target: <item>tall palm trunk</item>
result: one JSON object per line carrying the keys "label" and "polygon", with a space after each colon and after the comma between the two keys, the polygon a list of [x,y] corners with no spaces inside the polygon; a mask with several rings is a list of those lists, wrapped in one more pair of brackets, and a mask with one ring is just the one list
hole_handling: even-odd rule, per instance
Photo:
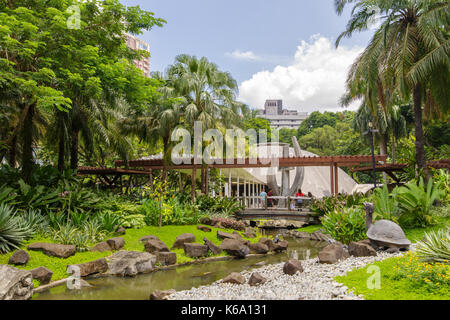
{"label": "tall palm trunk", "polygon": [[416,147],[416,157],[418,169],[423,171],[425,174],[425,179],[428,180],[428,171],[426,163],[425,154],[425,142],[422,121],[423,114],[422,111],[422,89],[420,84],[417,84],[414,88],[413,94],[414,112],[415,135],[416,141],[415,143]]}
{"label": "tall palm trunk", "polygon": [[396,159],[396,141],[394,133],[392,133],[392,163],[394,163],[395,165]]}
{"label": "tall palm trunk", "polygon": [[[386,133],[382,133],[381,135],[380,133],[379,147],[380,145],[380,155],[387,155],[388,153],[387,146],[388,136]],[[384,171],[382,174],[384,182],[386,183],[388,182],[388,178],[386,173]]]}
{"label": "tall palm trunk", "polygon": [[34,163],[33,158],[33,149],[32,145],[33,141],[32,137],[33,131],[32,133],[33,125],[33,119],[35,111],[35,103],[29,108],[24,121],[23,132],[22,130],[23,135],[22,154],[22,176],[25,182],[30,182],[32,172]]}
{"label": "tall palm trunk", "polygon": [[80,130],[77,126],[73,126],[72,128],[71,147],[71,169],[73,170],[77,170],[78,166],[78,160],[79,138],[79,134]]}

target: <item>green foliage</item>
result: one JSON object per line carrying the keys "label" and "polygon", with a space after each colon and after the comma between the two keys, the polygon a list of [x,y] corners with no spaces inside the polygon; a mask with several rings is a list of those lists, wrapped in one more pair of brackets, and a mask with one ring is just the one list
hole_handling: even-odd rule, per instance
{"label": "green foliage", "polygon": [[239,202],[238,202],[233,199],[224,197],[212,197],[208,195],[203,195],[196,198],[196,204],[197,208],[200,212],[205,213],[211,215],[218,215],[227,217],[232,215],[238,212],[243,209]]}
{"label": "green foliage", "polygon": [[444,192],[439,183],[434,183],[433,179],[429,180],[427,187],[425,187],[423,179],[421,178],[418,185],[414,182],[410,182],[404,187],[400,187],[397,192],[397,198],[399,210],[399,221],[402,226],[409,227],[413,227],[417,226],[424,227],[428,226],[434,223],[434,221],[431,210],[436,201],[442,200],[444,196]]}
{"label": "green foliage", "polygon": [[396,200],[396,191],[399,189],[394,189],[394,193],[390,193],[388,188],[385,184],[383,187],[375,190],[372,196],[373,203],[375,208],[374,213],[374,219],[376,220],[380,218],[393,221],[398,223],[398,218],[397,220],[398,212],[398,208]]}
{"label": "green foliage", "polygon": [[348,208],[337,209],[321,218],[324,232],[336,240],[346,244],[366,239],[366,230],[365,211],[360,207],[352,207]]}
{"label": "green foliage", "polygon": [[149,226],[154,226],[159,225],[160,219],[161,216],[161,225],[186,225],[198,223],[199,219],[198,211],[191,205],[187,204],[183,204],[172,198],[161,204],[153,199],[147,199],[142,202],[142,210],[145,215],[144,221]]}
{"label": "green foliage", "polygon": [[333,213],[335,210],[345,208],[343,207],[362,206],[367,198],[362,194],[357,193],[350,195],[342,194],[337,196],[333,196],[325,197],[321,199],[312,199],[310,206],[311,211],[315,213],[320,216],[323,216],[329,213]]}
{"label": "green foliage", "polygon": [[0,253],[6,253],[18,248],[29,238],[33,235],[32,229],[29,228],[24,222],[25,221],[18,218],[17,213],[12,208],[5,204],[0,204]]}
{"label": "green foliage", "polygon": [[127,215],[120,218],[120,225],[125,228],[129,228],[138,229],[142,228],[146,226],[146,224],[145,220],[146,216],[141,214],[135,214],[133,215]]}
{"label": "green foliage", "polygon": [[436,231],[426,232],[424,236],[424,240],[417,243],[417,249],[416,247],[417,256],[420,260],[425,262],[432,263],[450,263],[450,227],[442,229]]}

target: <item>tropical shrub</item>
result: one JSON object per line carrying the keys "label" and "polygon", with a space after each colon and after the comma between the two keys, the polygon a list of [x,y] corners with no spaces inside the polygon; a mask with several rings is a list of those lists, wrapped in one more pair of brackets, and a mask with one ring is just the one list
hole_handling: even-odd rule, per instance
{"label": "tropical shrub", "polygon": [[394,190],[391,194],[388,189],[388,188],[385,184],[383,187],[375,190],[372,196],[372,201],[374,204],[374,220],[383,219],[390,220],[398,223],[398,218],[397,220],[398,212],[398,208],[396,196],[398,188]]}
{"label": "tropical shrub", "polygon": [[340,208],[356,206],[364,205],[363,204],[368,198],[362,194],[357,193],[352,195],[342,194],[337,196],[333,196],[325,197],[321,199],[312,199],[310,206],[311,211],[315,213],[319,216],[323,216],[329,213],[331,213]]}
{"label": "tropical shrub", "polygon": [[32,231],[25,225],[21,219],[17,217],[17,212],[15,211],[9,206],[5,204],[0,204],[0,253],[7,253],[15,249],[17,249],[28,239],[32,236]]}
{"label": "tropical shrub", "polygon": [[350,208],[343,208],[334,210],[321,218],[324,232],[336,240],[346,244],[366,239],[366,228],[365,213],[362,207],[352,207]]}
{"label": "tropical shrub", "polygon": [[212,197],[208,195],[204,195],[197,197],[195,203],[198,210],[203,213],[207,213],[210,215],[218,215],[226,217],[234,214],[238,212],[243,209],[240,203],[234,199],[223,197],[225,198],[219,197]]}
{"label": "tropical shrub", "polygon": [[445,194],[444,190],[441,188],[440,183],[434,183],[432,178],[429,181],[427,187],[425,187],[423,179],[421,178],[418,184],[411,182],[404,187],[398,188],[396,197],[397,199],[399,209],[398,220],[401,226],[408,227],[426,227],[432,225],[434,222],[433,216],[431,210],[436,201],[442,200]]}
{"label": "tropical shrub", "polygon": [[121,222],[119,224],[125,228],[139,229],[145,227],[146,225],[145,219],[145,215],[140,214],[136,214],[134,215],[130,215],[121,217],[119,221]]}
{"label": "tropical shrub", "polygon": [[172,199],[168,199],[164,202],[160,203],[153,199],[147,199],[142,202],[142,213],[145,215],[144,220],[147,225],[152,226],[158,226],[161,218],[161,225],[182,225],[197,224],[199,220],[199,210],[189,204],[182,204],[173,198]]}
{"label": "tropical shrub", "polygon": [[446,228],[435,231],[426,232],[424,236],[424,240],[417,243],[417,257],[422,261],[432,263],[438,262],[441,263],[450,263],[450,228]]}
{"label": "tropical shrub", "polygon": [[104,240],[107,234],[102,229],[101,225],[100,225],[94,221],[87,221],[80,226],[76,226],[70,223],[63,224],[58,226],[57,228],[53,230],[52,235],[53,240],[59,243],[69,245],[74,245],[77,247],[77,251],[81,252],[88,251],[91,245]]}

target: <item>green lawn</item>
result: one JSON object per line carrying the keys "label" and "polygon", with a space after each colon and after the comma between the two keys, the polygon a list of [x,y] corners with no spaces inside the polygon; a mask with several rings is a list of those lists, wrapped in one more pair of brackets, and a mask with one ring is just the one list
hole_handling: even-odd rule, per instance
{"label": "green lawn", "polygon": [[[141,229],[128,229],[125,235],[121,236],[125,241],[124,250],[133,251],[144,251],[144,246],[139,240],[142,236],[153,235],[159,237],[170,249],[175,241],[176,237],[184,233],[191,233],[195,235],[197,243],[203,243],[203,237],[207,238],[217,245],[221,242],[217,238],[217,230],[233,233],[233,230],[210,228],[214,230],[209,233],[197,230],[197,226],[163,226],[160,232],[158,227],[145,227]],[[40,252],[26,250],[26,246],[31,243],[40,242],[55,242],[47,238],[37,237],[32,240],[27,242],[24,248],[30,255],[30,260],[25,267],[17,267],[21,269],[29,270],[43,266],[53,271],[52,281],[57,281],[65,278],[69,275],[66,272],[67,265],[83,263],[106,257],[112,254],[111,252],[105,252],[101,253],[95,252],[85,252],[77,253],[73,256],[66,259],[62,259],[48,256]],[[183,263],[193,261],[194,259],[187,257],[182,249],[177,249],[172,251],[177,253],[177,263]],[[12,253],[0,255],[0,264],[7,264]],[[260,235],[256,239],[247,239],[255,243],[260,239]],[[225,252],[220,255],[226,255]]]}
{"label": "green lawn", "polygon": [[297,230],[297,231],[302,232],[314,233],[315,232],[322,228],[322,225],[320,224],[318,225],[312,225],[298,229]]}

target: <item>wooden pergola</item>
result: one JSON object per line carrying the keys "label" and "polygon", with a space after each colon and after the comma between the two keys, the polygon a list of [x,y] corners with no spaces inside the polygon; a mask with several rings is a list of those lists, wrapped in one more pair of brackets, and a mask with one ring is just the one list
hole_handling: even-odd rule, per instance
{"label": "wooden pergola", "polygon": [[110,188],[114,188],[122,186],[121,181],[122,176],[149,176],[149,172],[145,170],[134,170],[118,168],[109,168],[87,167],[79,167],[77,173],[79,175],[94,175],[99,177],[103,184]]}
{"label": "wooden pergola", "polygon": [[[189,159],[190,164],[182,164],[176,165],[172,163],[165,163],[162,159],[142,160],[132,160],[127,163],[121,160],[115,161],[116,168],[122,167],[133,168],[141,168],[150,175],[155,170],[192,170],[192,182],[195,186],[196,171],[200,169],[202,177],[202,185],[207,191],[208,177],[208,169],[212,168],[221,169],[252,168],[268,168],[272,166],[275,160],[277,167],[281,168],[300,167],[312,167],[323,166],[330,167],[330,185],[332,195],[337,195],[339,188],[339,168],[344,167],[351,168],[372,162],[372,155],[361,155],[359,156],[337,156],[315,157],[296,157],[269,159],[254,159],[250,158],[242,159],[215,159],[213,164],[192,164],[191,159]],[[375,161],[384,163],[387,158],[386,154],[381,156],[375,156]],[[192,188],[192,197],[195,198],[195,188]]]}

